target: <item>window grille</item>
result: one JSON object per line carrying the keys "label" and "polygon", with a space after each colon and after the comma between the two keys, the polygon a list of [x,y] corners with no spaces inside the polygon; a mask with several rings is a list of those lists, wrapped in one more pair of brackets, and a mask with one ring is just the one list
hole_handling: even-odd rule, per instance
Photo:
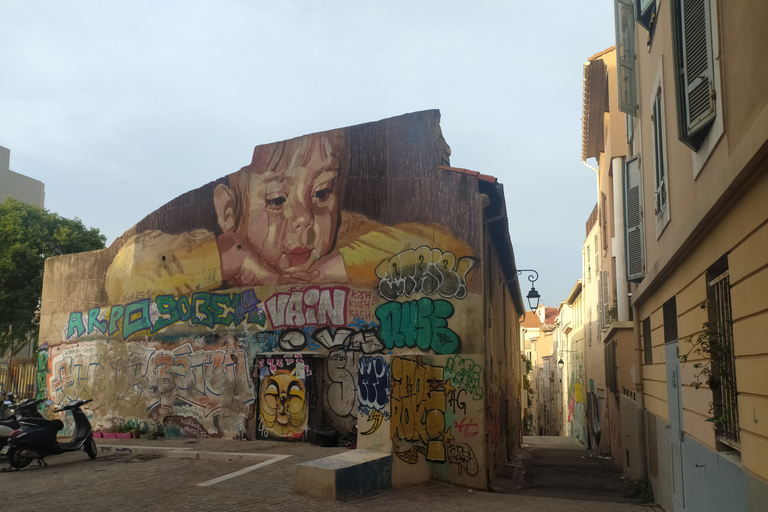
{"label": "window grille", "polygon": [[719,420],[715,423],[718,440],[727,445],[739,449],[740,441],[735,359],[731,309],[729,271],[727,270],[707,283],[709,327],[713,336],[717,336],[718,342],[714,345],[718,348],[710,356],[717,359],[719,363],[713,365],[713,378],[720,383],[713,386],[714,415]]}

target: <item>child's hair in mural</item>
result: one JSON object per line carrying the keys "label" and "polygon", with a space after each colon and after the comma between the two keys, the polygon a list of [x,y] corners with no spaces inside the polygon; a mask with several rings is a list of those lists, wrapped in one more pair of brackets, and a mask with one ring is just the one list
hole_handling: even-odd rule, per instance
{"label": "child's hair in mural", "polygon": [[301,281],[301,274],[333,249],[340,222],[339,194],[341,157],[344,149],[343,130],[334,130],[255,148],[251,164],[229,176],[229,187],[219,184],[214,191],[214,203],[219,224],[224,233],[218,240],[222,266],[222,278],[243,285],[269,284],[283,281],[285,276],[294,275]]}

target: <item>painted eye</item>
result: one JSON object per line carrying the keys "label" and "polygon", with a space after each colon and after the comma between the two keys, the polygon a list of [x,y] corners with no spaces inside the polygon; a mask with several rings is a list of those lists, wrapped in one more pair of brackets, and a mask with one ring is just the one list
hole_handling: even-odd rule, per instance
{"label": "painted eye", "polygon": [[272,209],[279,209],[283,206],[286,201],[286,197],[279,196],[278,197],[270,198],[266,199],[266,204],[267,208]]}
{"label": "painted eye", "polygon": [[315,197],[321,201],[324,201],[328,199],[333,192],[333,188],[325,188],[315,192]]}

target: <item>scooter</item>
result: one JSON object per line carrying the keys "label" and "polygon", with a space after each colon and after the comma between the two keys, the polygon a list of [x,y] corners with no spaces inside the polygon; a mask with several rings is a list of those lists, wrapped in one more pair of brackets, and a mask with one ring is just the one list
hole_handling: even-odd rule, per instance
{"label": "scooter", "polygon": [[5,404],[8,408],[9,415],[8,419],[0,420],[0,450],[5,446],[10,435],[13,431],[20,428],[19,419],[31,417],[45,419],[38,409],[38,406],[42,404],[50,405],[54,402],[44,399],[28,399],[13,405],[9,400]]}
{"label": "scooter", "polygon": [[53,412],[71,411],[75,422],[73,436],[69,442],[61,443],[57,441],[57,432],[63,429],[64,425],[60,419],[50,420],[35,418],[24,418],[19,421],[21,429],[11,432],[7,446],[0,450],[0,454],[6,453],[10,466],[16,469],[24,468],[31,463],[33,459],[38,459],[38,465],[46,466],[45,457],[83,449],[92,460],[97,456],[96,444],[93,438],[92,426],[85,414],[80,408],[93,400],[72,400],[66,405]]}

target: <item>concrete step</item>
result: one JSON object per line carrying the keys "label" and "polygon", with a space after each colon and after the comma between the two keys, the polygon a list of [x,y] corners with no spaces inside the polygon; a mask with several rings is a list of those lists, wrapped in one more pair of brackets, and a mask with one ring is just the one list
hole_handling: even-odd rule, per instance
{"label": "concrete step", "polygon": [[350,450],[341,453],[296,465],[294,479],[294,492],[332,500],[338,500],[379,490],[389,489],[392,485],[392,455],[364,450]]}

